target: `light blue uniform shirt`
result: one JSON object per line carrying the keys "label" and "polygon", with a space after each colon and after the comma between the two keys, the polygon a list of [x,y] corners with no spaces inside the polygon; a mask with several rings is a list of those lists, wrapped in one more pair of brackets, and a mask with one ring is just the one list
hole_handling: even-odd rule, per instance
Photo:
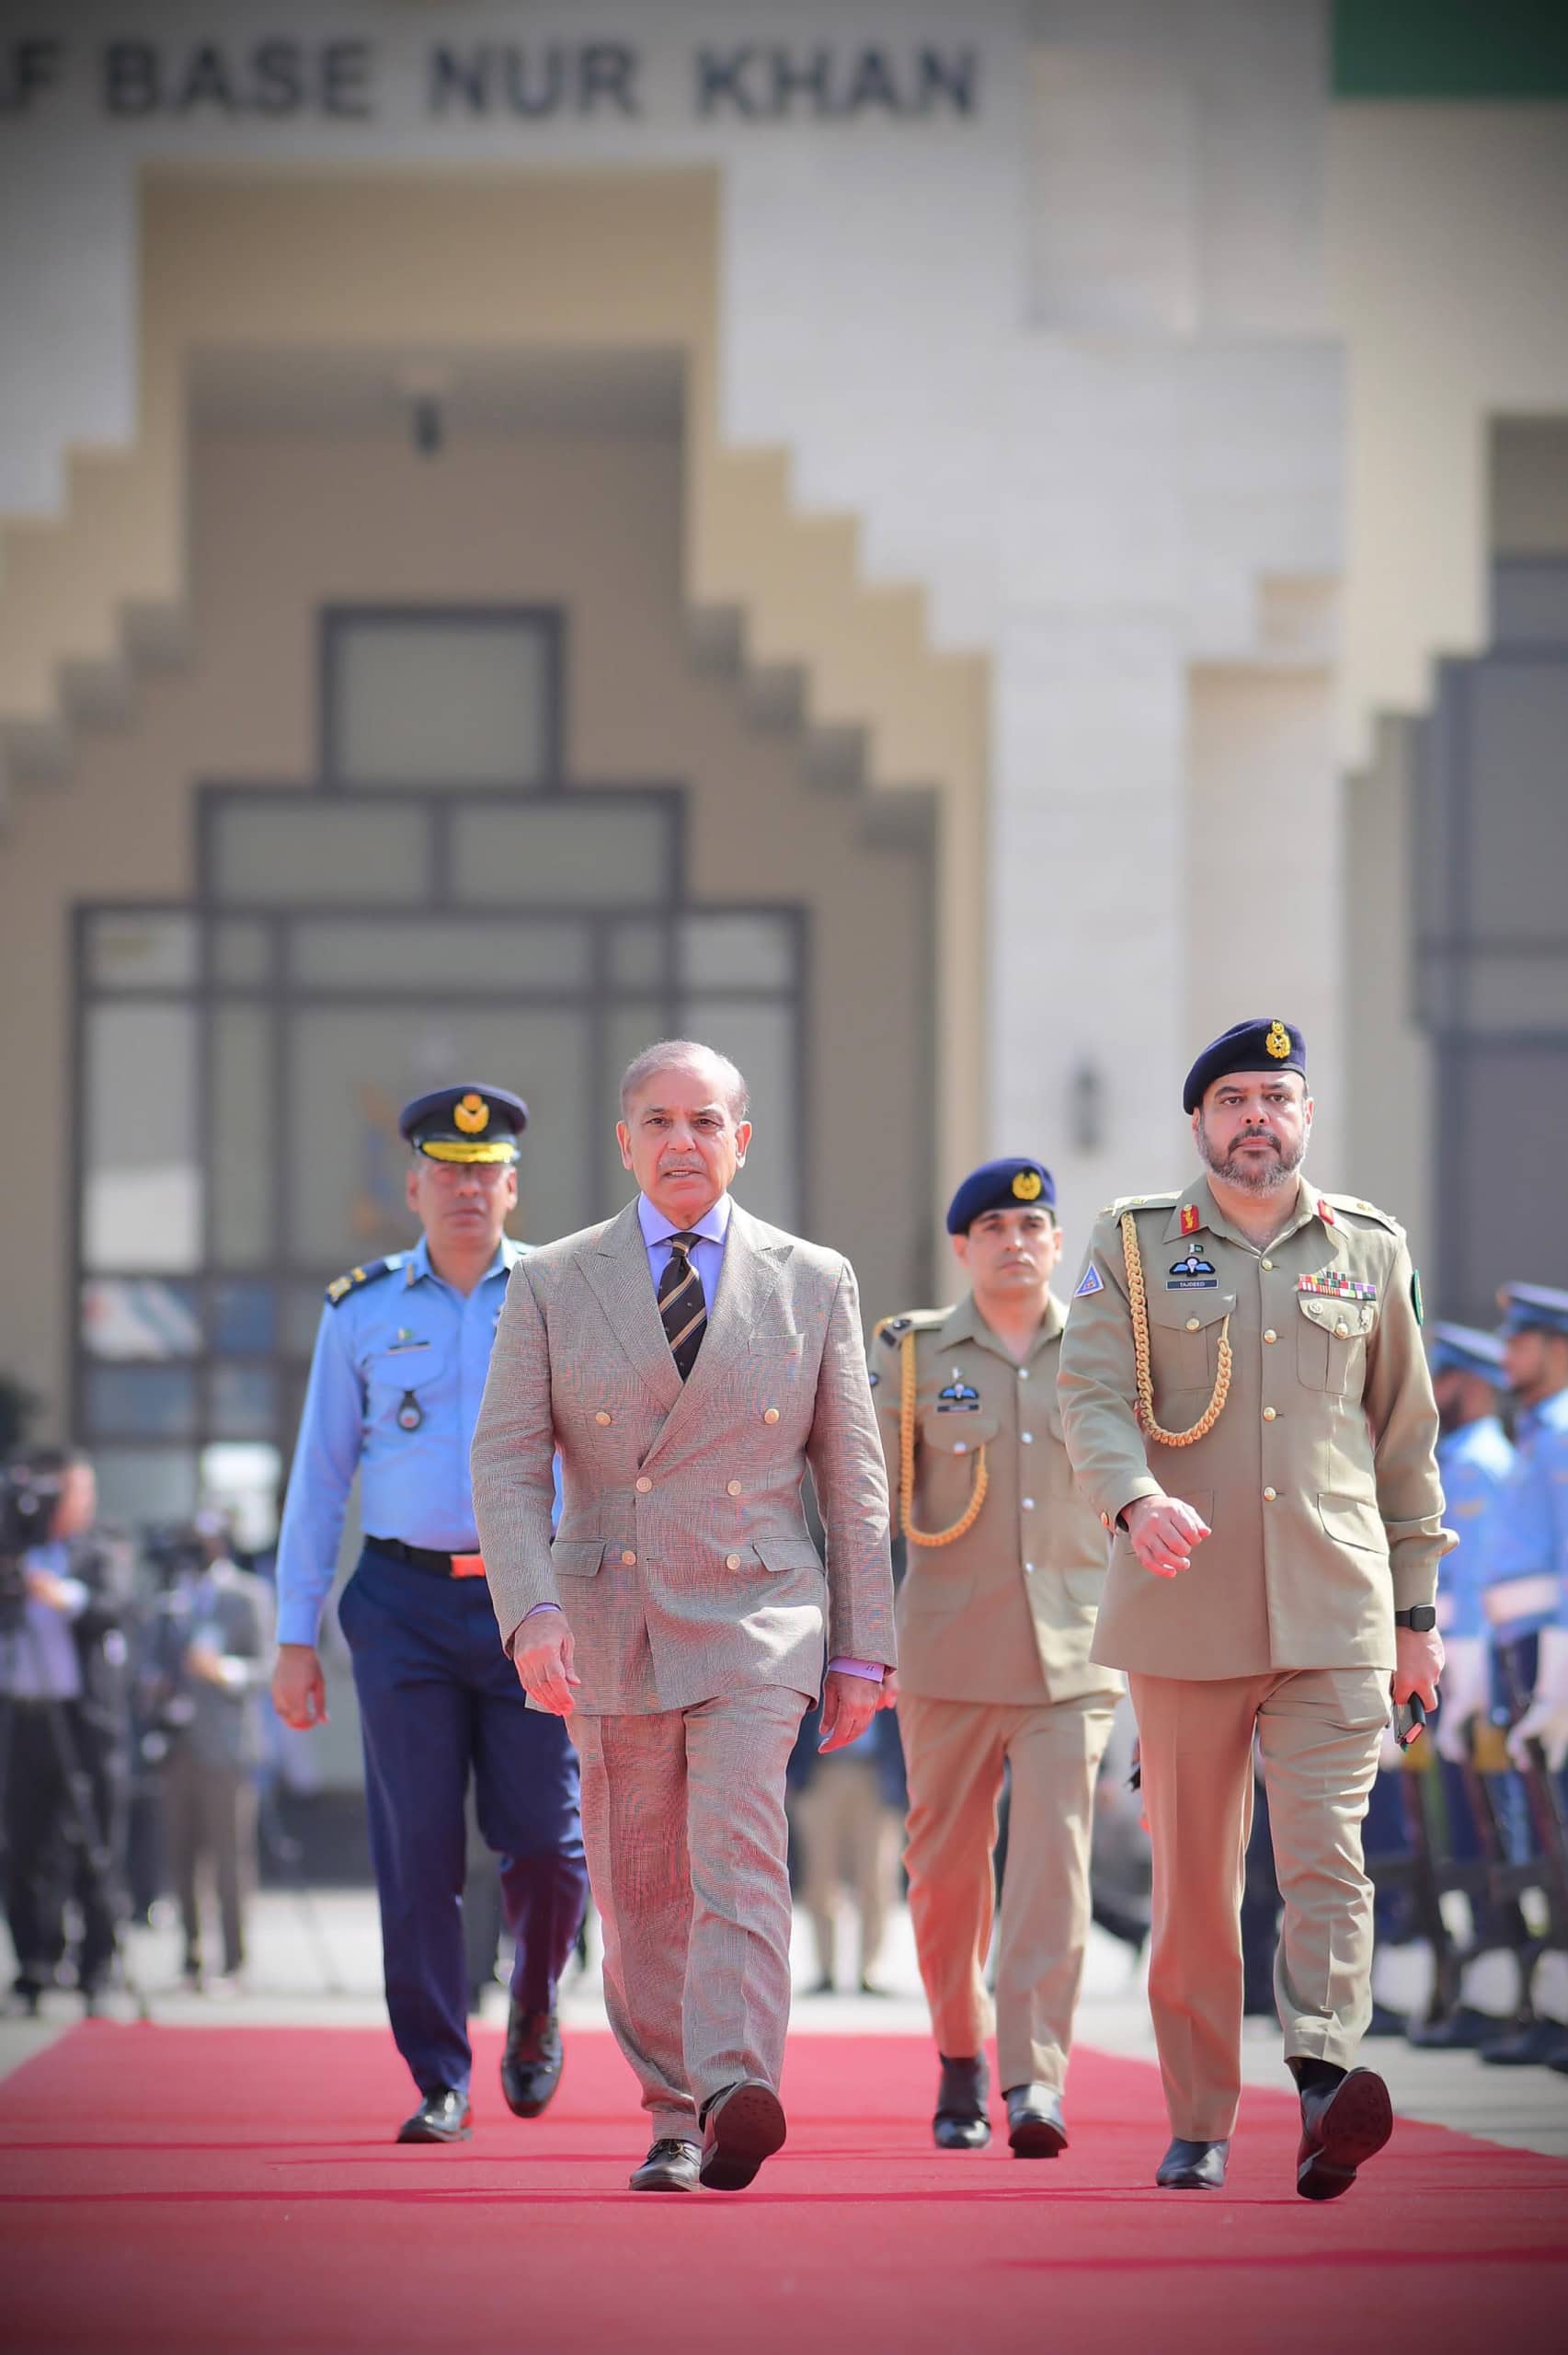
{"label": "light blue uniform shirt", "polygon": [[348,1498],[356,1472],[361,1476],[361,1521],[366,1534],[452,1554],[478,1551],[470,1476],[470,1451],[509,1272],[527,1246],[504,1236],[486,1274],[466,1298],[435,1274],[424,1237],[410,1253],[392,1255],[393,1270],[356,1288],[323,1310],[280,1535],[277,1560],[278,1641],[315,1645],[322,1609],[335,1578]]}
{"label": "light blue uniform shirt", "polygon": [[1550,1625],[1568,1626],[1563,1590],[1568,1580],[1568,1390],[1521,1412],[1516,1423],[1515,1462],[1490,1517],[1485,1552],[1484,1602],[1494,1641],[1515,1642]]}
{"label": "light blue uniform shirt", "polygon": [[69,1575],[70,1549],[63,1541],[52,1541],[26,1553],[23,1568],[52,1572],[65,1587],[64,1610],[29,1595],[23,1606],[20,1622],[0,1637],[0,1694],[12,1700],[67,1700],[79,1697],[82,1691],[81,1667],[72,1626],[89,1601],[86,1586]]}
{"label": "light blue uniform shirt", "polygon": [[1438,1437],[1436,1453],[1445,1498],[1445,1518],[1456,1528],[1459,1543],[1443,1562],[1437,1603],[1439,1630],[1447,1637],[1464,1639],[1491,1637],[1482,1600],[1488,1532],[1494,1504],[1508,1478],[1515,1453],[1497,1416],[1485,1416]]}

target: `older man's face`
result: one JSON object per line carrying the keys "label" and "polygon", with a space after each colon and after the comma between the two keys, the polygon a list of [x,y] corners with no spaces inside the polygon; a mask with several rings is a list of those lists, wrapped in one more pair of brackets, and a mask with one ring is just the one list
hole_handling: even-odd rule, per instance
{"label": "older man's face", "polygon": [[1223,1182],[1251,1193],[1265,1195],[1281,1189],[1298,1169],[1308,1149],[1313,1106],[1299,1074],[1292,1072],[1238,1073],[1214,1082],[1193,1117],[1194,1136],[1206,1165]]}
{"label": "older man's face", "polygon": [[681,1228],[691,1226],[726,1191],[744,1161],[751,1135],[750,1122],[736,1120],[719,1068],[706,1061],[670,1066],[650,1075],[629,1105],[616,1131],[624,1166],[634,1174],[640,1189],[661,1213]]}

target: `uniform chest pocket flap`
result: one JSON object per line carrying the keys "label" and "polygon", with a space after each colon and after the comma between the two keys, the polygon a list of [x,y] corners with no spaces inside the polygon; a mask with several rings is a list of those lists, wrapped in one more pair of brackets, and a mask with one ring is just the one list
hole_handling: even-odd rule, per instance
{"label": "uniform chest pocket flap", "polygon": [[1339,1392],[1346,1389],[1356,1346],[1366,1340],[1375,1329],[1378,1313],[1377,1304],[1301,1292],[1297,1295],[1299,1316],[1298,1329],[1298,1374],[1304,1387]]}
{"label": "uniform chest pocket flap", "polygon": [[999,1419],[979,1410],[944,1411],[929,1407],[921,1416],[920,1430],[921,1446],[942,1457],[961,1457],[975,1454],[982,1444],[996,1439]]}
{"label": "uniform chest pocket flap", "polygon": [[383,1342],[369,1353],[364,1363],[364,1373],[373,1409],[395,1411],[405,1395],[411,1392],[418,1398],[426,1399],[430,1389],[443,1378],[451,1360],[450,1342],[411,1335],[407,1338]]}
{"label": "uniform chest pocket flap", "polygon": [[1147,1294],[1153,1372],[1158,1384],[1175,1388],[1206,1388],[1212,1384],[1218,1366],[1218,1344],[1222,1321],[1235,1307],[1235,1295],[1228,1292],[1185,1291],[1173,1293],[1150,1287]]}

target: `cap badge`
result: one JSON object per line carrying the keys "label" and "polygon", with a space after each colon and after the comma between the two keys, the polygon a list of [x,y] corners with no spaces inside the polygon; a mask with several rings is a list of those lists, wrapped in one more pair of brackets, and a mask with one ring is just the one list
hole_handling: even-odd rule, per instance
{"label": "cap badge", "polygon": [[1185,1236],[1197,1232],[1201,1223],[1199,1211],[1196,1204],[1183,1205],[1180,1216],[1180,1233]]}
{"label": "cap badge", "polygon": [[470,1091],[458,1100],[452,1110],[453,1123],[465,1135],[481,1134],[490,1122],[490,1108],[482,1096]]}
{"label": "cap badge", "polygon": [[1037,1171],[1031,1169],[1023,1169],[1014,1174],[1011,1183],[1011,1189],[1014,1198],[1022,1201],[1030,1202],[1038,1199],[1043,1189],[1043,1181]]}
{"label": "cap badge", "polygon": [[1265,1041],[1265,1051],[1274,1059],[1282,1061],[1288,1058],[1291,1051],[1288,1034],[1282,1022],[1276,1019],[1272,1022]]}

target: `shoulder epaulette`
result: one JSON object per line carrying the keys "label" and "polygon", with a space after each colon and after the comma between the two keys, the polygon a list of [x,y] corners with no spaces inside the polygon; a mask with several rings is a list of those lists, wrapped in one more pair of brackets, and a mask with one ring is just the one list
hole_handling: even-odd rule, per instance
{"label": "shoulder epaulette", "polygon": [[1345,1212],[1368,1217],[1397,1235],[1403,1233],[1402,1224],[1393,1214],[1365,1200],[1344,1194],[1330,1192],[1318,1197],[1319,1202],[1326,1202],[1335,1212]]}
{"label": "shoulder epaulette", "polygon": [[880,1320],[875,1327],[875,1335],[889,1347],[897,1347],[907,1331],[920,1332],[933,1329],[943,1324],[951,1312],[949,1308],[915,1311]]}
{"label": "shoulder epaulette", "polygon": [[336,1307],[351,1293],[401,1269],[406,1263],[407,1255],[399,1251],[354,1268],[335,1279],[326,1287],[325,1298],[327,1304]]}
{"label": "shoulder epaulette", "polygon": [[1180,1189],[1117,1198],[1096,1213],[1100,1217],[1120,1216],[1124,1212],[1146,1207],[1168,1209],[1173,1207],[1180,1197]]}

